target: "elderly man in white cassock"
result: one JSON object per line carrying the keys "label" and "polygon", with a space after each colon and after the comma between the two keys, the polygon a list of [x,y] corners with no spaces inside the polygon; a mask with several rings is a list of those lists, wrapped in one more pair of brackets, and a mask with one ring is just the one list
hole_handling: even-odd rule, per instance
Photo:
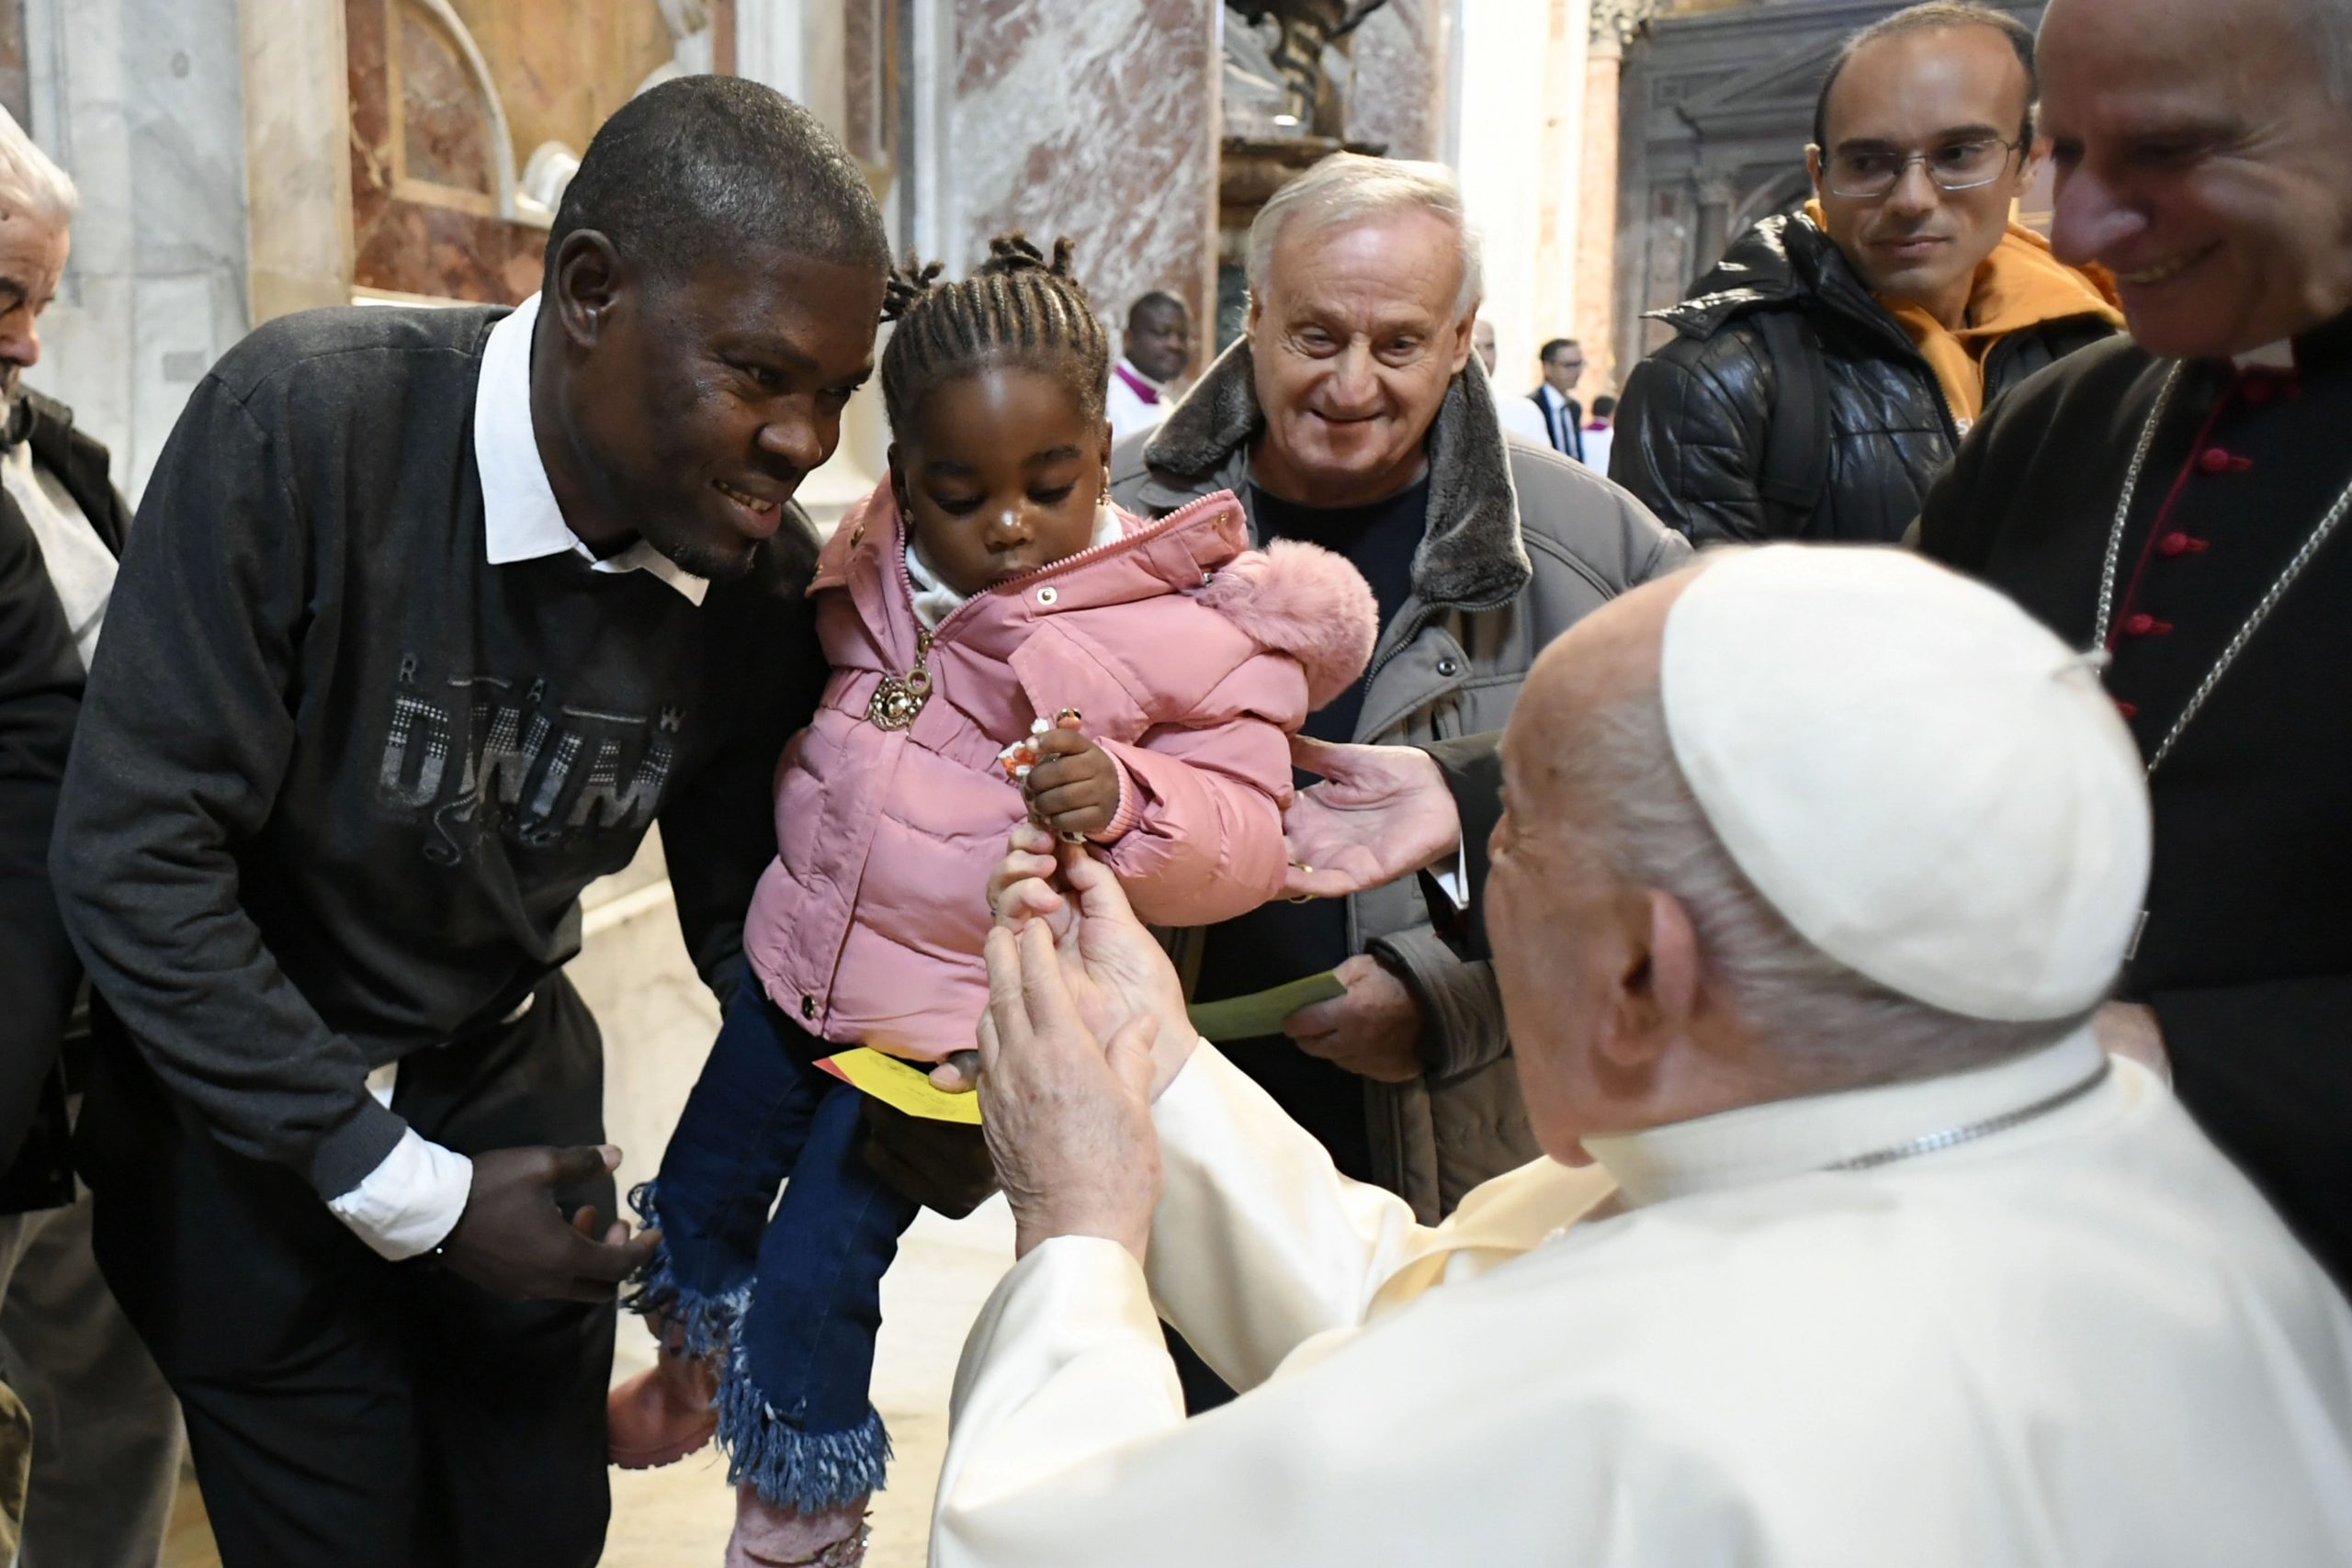
{"label": "elderly man in white cassock", "polygon": [[[2352,1562],[2352,1316],[2321,1271],[2148,1069],[2102,1052],[2087,1029],[2130,942],[2149,861],[2149,809],[2136,750],[2089,665],[1999,594],[1897,551],[1780,547],[1725,555],[1626,594],[1561,637],[1539,661],[1503,742],[1505,805],[1485,883],[1486,920],[1542,1160],[1480,1188],[1433,1230],[1391,1195],[1339,1179],[1321,1149],[1186,1024],[1176,979],[1097,863],[1021,836],[999,877],[979,1087],[989,1144],[1014,1209],[1020,1258],[977,1323],[960,1371],[932,1544],[936,1568],[1378,1563],[1645,1565],[2338,1565]],[[1155,1316],[1164,1314],[1243,1396],[1188,1423]]]}

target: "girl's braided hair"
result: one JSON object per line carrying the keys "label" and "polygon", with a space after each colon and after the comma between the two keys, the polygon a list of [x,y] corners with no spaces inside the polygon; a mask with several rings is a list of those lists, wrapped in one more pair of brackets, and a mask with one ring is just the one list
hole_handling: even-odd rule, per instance
{"label": "girl's braided hair", "polygon": [[1103,419],[1110,359],[1108,336],[1071,267],[1071,241],[1057,239],[1050,257],[1022,233],[993,238],[989,257],[965,280],[942,283],[940,263],[923,264],[910,256],[888,280],[883,319],[897,324],[881,357],[881,381],[888,416],[894,431],[902,434],[922,395],[945,378],[989,366],[1012,365],[1060,377],[1078,395],[1082,414],[1089,422]]}

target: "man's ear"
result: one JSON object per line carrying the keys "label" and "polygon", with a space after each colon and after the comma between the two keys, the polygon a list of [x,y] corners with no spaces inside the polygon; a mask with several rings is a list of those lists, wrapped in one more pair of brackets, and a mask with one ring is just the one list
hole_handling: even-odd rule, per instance
{"label": "man's ear", "polygon": [[2051,155],[2054,143],[2052,139],[2037,132],[2019,154],[2012,200],[2022,200],[2030,190],[2043,164]]}
{"label": "man's ear", "polygon": [[1824,164],[1822,149],[1817,145],[1809,144],[1806,149],[1806,167],[1813,197],[1817,201],[1823,200],[1825,194],[1822,181]]}
{"label": "man's ear", "polygon": [[1602,1028],[1594,1046],[1597,1066],[1624,1090],[1649,1077],[1673,1041],[1682,1034],[1694,1009],[1698,978],[1695,932],[1678,900],[1655,889],[1629,889],[1619,898],[1612,934],[1616,967]]}
{"label": "man's ear", "polygon": [[553,274],[553,307],[562,331],[577,347],[589,348],[597,341],[613,309],[620,302],[628,286],[627,270],[611,241],[599,231],[579,229],[567,235],[559,246]]}
{"label": "man's ear", "polygon": [[1475,351],[1473,336],[1476,323],[1483,300],[1475,299],[1468,305],[1465,311],[1453,325],[1453,342],[1452,347],[1450,375],[1458,376],[1463,370],[1470,355]]}

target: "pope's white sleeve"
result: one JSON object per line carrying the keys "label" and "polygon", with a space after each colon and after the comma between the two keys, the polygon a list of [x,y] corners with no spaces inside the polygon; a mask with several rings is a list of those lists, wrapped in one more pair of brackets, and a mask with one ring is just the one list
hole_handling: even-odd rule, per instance
{"label": "pope's white sleeve", "polygon": [[[1632,1558],[1600,1549],[1623,1529],[1624,1505],[1609,1461],[1627,1423],[1612,1405],[1592,1421],[1574,1417],[1558,1298],[1508,1290],[1482,1299],[1479,1280],[1359,1334],[1333,1337],[1328,1355],[1302,1359],[1227,1406],[1188,1421],[1140,1269],[1121,1247],[1093,1237],[1046,1241],[1007,1274],[981,1314],[964,1353],[933,1520],[931,1568],[1254,1568],[1275,1564],[1575,1562],[1588,1568],[1696,1560],[1690,1551]],[[1638,1539],[1655,1533],[1645,1506]]]}
{"label": "pope's white sleeve", "polygon": [[1443,1225],[1425,1228],[1395,1193],[1340,1177],[1322,1146],[1214,1048],[1204,1043],[1154,1106],[1166,1183],[1149,1244],[1148,1279],[1159,1310],[1219,1376],[1238,1389],[1256,1387],[1301,1344],[1320,1334],[1360,1326],[1373,1311],[1523,1252],[1604,1201],[1614,1188],[1597,1168],[1576,1170],[1543,1159],[1480,1186]]}

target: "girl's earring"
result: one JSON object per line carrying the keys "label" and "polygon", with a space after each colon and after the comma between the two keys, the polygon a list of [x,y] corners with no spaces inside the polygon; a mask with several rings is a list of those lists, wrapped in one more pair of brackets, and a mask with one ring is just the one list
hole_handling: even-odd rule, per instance
{"label": "girl's earring", "polygon": [[1102,470],[1102,482],[1096,511],[1096,530],[1098,534],[1105,532],[1113,525],[1115,509],[1111,491],[1111,472],[1107,461]]}

